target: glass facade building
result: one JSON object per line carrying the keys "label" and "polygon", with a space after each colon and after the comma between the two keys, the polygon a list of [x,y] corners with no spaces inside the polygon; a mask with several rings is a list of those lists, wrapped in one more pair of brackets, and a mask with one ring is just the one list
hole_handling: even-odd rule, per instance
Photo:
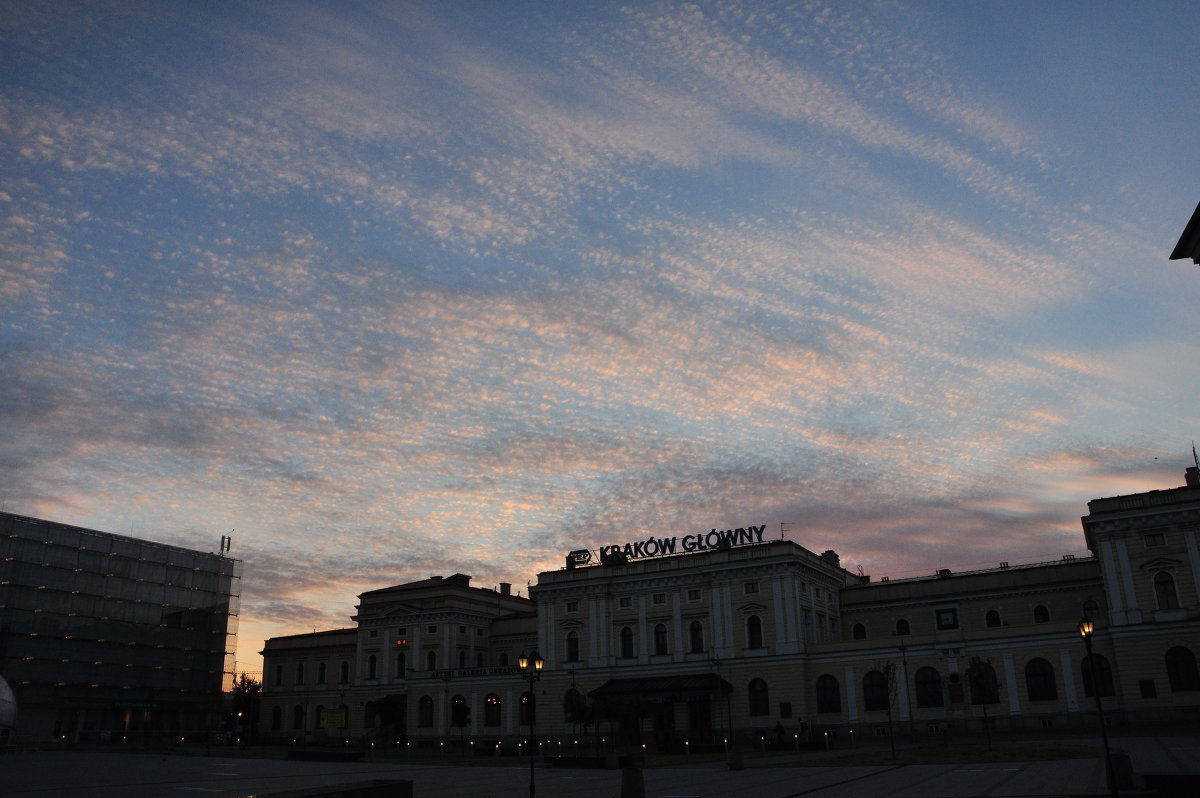
{"label": "glass facade building", "polygon": [[17,739],[101,741],[195,735],[213,728],[235,649],[241,562],[229,557],[0,512],[0,671],[14,692],[18,708]]}

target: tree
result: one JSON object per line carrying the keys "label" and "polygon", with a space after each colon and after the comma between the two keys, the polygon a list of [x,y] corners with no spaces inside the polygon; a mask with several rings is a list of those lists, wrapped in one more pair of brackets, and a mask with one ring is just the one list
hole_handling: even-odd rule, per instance
{"label": "tree", "polygon": [[995,672],[989,660],[974,656],[969,660],[966,675],[972,697],[971,702],[982,706],[984,715],[983,722],[988,749],[991,750],[990,724],[987,708],[989,703],[994,703],[998,701],[998,689]]}
{"label": "tree", "polygon": [[232,709],[239,738],[247,736],[252,738],[256,736],[260,711],[262,684],[243,672],[234,681],[232,693]]}

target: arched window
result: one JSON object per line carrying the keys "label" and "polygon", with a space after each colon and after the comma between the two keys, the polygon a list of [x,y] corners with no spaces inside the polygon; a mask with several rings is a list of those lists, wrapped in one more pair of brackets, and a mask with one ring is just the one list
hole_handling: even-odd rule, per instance
{"label": "arched window", "polygon": [[1001,618],[999,612],[993,609],[988,611],[985,616],[985,626],[991,628],[1000,627],[1002,624]]}
{"label": "arched window", "polygon": [[1176,609],[1180,606],[1173,576],[1169,572],[1161,571],[1156,573],[1153,580],[1154,588],[1158,609],[1163,610]]}
{"label": "arched window", "polygon": [[349,682],[349,676],[350,666],[349,661],[341,661],[339,668],[339,682],[343,684]]}
{"label": "arched window", "polygon": [[763,640],[761,619],[756,615],[750,615],[746,622],[747,642],[747,648],[752,649],[763,648]]}
{"label": "arched window", "polygon": [[271,726],[272,730],[281,730],[282,728],[283,717],[282,708],[278,706],[273,706],[271,713]]}
{"label": "arched window", "polygon": [[531,723],[536,724],[536,709],[535,696],[527,691],[522,693],[520,699],[519,722],[520,726],[527,726]]}
{"label": "arched window", "polygon": [[418,727],[423,728],[432,728],[434,724],[434,702],[432,697],[425,695],[420,697],[418,702],[417,723]]}
{"label": "arched window", "polygon": [[377,678],[377,657],[374,653],[368,656],[367,678],[372,679]]}
{"label": "arched window", "polygon": [[935,668],[926,666],[918,669],[914,677],[917,706],[921,708],[943,707],[944,703],[942,686],[940,674]]}
{"label": "arched window", "polygon": [[857,640],[866,639],[866,631],[865,626],[861,623],[855,623],[852,628],[852,635],[853,639]]}
{"label": "arched window", "polygon": [[299,705],[293,706],[292,717],[292,728],[296,730],[303,729],[304,723],[304,708]]}
{"label": "arched window", "polygon": [[633,632],[630,627],[623,627],[620,631],[620,658],[629,659],[634,657],[634,643]]}
{"label": "arched window", "polygon": [[1034,623],[1038,624],[1049,623],[1050,619],[1049,609],[1043,605],[1038,605],[1034,607],[1033,616]]}
{"label": "arched window", "polygon": [[1198,671],[1196,658],[1192,651],[1182,646],[1175,646],[1168,650],[1165,657],[1165,662],[1169,680],[1170,690],[1175,691],[1191,691],[1200,690],[1200,675]]}
{"label": "arched window", "polygon": [[910,625],[907,619],[900,619],[896,621],[895,630],[896,635],[901,636],[905,636],[910,634]]}
{"label": "arched window", "polygon": [[402,679],[406,678],[406,654],[402,652],[397,654],[396,659],[396,668],[395,677]]}
{"label": "arched window", "polygon": [[889,705],[888,696],[888,684],[885,676],[880,670],[873,670],[864,675],[863,682],[864,705],[866,710],[887,710]]}
{"label": "arched window", "polygon": [[755,678],[749,682],[748,689],[749,713],[752,716],[768,716],[770,712],[768,689],[767,683],[762,678]]}
{"label": "arched window", "polygon": [[668,654],[668,644],[667,629],[664,624],[657,624],[654,628],[654,655],[661,656]]}
{"label": "arched window", "polygon": [[497,727],[501,725],[501,710],[502,706],[500,697],[494,693],[488,693],[484,699],[484,727]]}
{"label": "arched window", "polygon": [[1114,696],[1115,692],[1113,676],[1109,661],[1103,655],[1093,654],[1084,657],[1081,666],[1085,697],[1095,697],[1098,691],[1100,696]]}
{"label": "arched window", "polygon": [[824,674],[816,680],[817,713],[840,713],[840,686],[837,679],[829,674]]}
{"label": "arched window", "polygon": [[691,653],[701,653],[705,651],[704,644],[703,624],[698,620],[692,620],[689,626],[689,649]]}
{"label": "arched window", "polygon": [[976,705],[994,704],[999,703],[999,685],[995,671],[991,664],[980,660],[974,660],[967,671],[967,677],[971,692],[971,704]]}
{"label": "arched window", "polygon": [[319,662],[317,668],[317,684],[325,684],[327,676],[327,666],[325,662]]}
{"label": "arched window", "polygon": [[436,651],[431,650],[426,653],[426,668],[430,671],[436,670],[437,659],[437,655]]}
{"label": "arched window", "polygon": [[1048,701],[1057,699],[1057,688],[1053,666],[1047,660],[1040,658],[1034,658],[1029,661],[1025,668],[1025,672],[1028,700],[1033,701]]}
{"label": "arched window", "polygon": [[572,630],[566,634],[566,652],[565,662],[576,662],[580,661],[579,635],[576,631]]}
{"label": "arched window", "polygon": [[577,724],[587,722],[587,704],[581,693],[576,688],[570,688],[564,695],[564,721],[569,724]]}
{"label": "arched window", "polygon": [[463,728],[470,724],[470,710],[465,697],[460,694],[456,694],[451,698],[450,717],[450,726],[457,728]]}

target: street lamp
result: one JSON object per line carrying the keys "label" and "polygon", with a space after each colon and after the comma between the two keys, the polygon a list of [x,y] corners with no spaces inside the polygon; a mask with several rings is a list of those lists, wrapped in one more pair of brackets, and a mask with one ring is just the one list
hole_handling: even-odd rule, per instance
{"label": "street lamp", "polygon": [[534,730],[535,716],[534,682],[540,678],[540,674],[545,663],[536,650],[528,654],[522,653],[518,660],[519,667],[528,679],[529,683],[529,701],[528,708],[529,730],[529,762],[530,766],[529,789],[529,798],[535,798],[535,778],[534,771],[536,743]]}
{"label": "street lamp", "polygon": [[[728,768],[737,771],[744,770],[744,765],[740,751],[736,748],[733,728],[731,702],[732,685],[728,685],[729,689],[724,691],[726,696],[727,722],[726,752]],[[719,678],[721,671],[721,662],[719,657],[714,657],[711,662]]]}
{"label": "street lamp", "polygon": [[1118,785],[1111,755],[1101,697],[1101,686],[1098,676],[1099,670],[1093,655],[1092,637],[1094,633],[1094,622],[1089,618],[1083,617],[1077,627],[1084,641],[1092,683],[1093,691],[1095,696],[1105,755],[1107,777],[1110,791],[1114,798],[1119,798]]}

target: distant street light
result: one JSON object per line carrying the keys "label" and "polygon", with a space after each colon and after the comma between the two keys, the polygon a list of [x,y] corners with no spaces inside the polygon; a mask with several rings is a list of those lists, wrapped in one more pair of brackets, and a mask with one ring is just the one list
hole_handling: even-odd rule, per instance
{"label": "distant street light", "polygon": [[518,660],[519,667],[528,679],[529,683],[529,701],[528,708],[529,730],[529,762],[530,766],[529,783],[529,798],[535,798],[535,776],[534,772],[536,744],[534,727],[535,717],[534,681],[539,678],[545,662],[534,650],[531,654],[522,653]]}
{"label": "distant street light", "polygon": [[1101,685],[1098,677],[1099,669],[1093,655],[1092,637],[1094,633],[1094,622],[1089,618],[1085,617],[1078,623],[1078,629],[1084,641],[1093,690],[1095,696],[1105,755],[1107,779],[1110,791],[1114,798],[1119,798],[1119,790],[1110,749],[1101,697]]}

